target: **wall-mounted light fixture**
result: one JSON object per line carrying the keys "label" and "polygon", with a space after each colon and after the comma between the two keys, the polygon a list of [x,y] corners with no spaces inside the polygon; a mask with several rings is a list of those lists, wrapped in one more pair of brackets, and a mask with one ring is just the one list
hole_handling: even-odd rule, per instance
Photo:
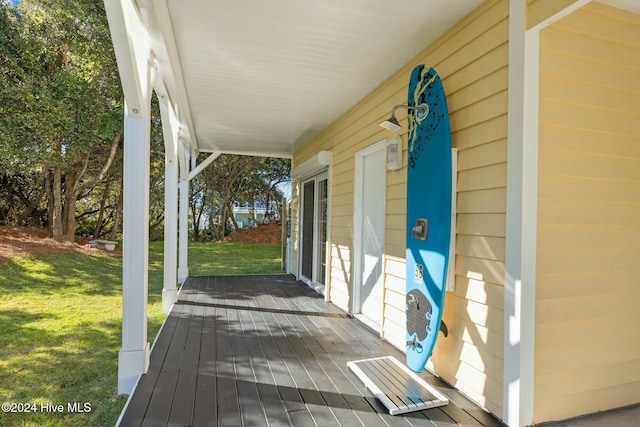
{"label": "wall-mounted light fixture", "polygon": [[392,138],[388,140],[387,145],[387,169],[392,170],[397,170],[402,168],[403,159],[402,156],[402,140],[400,136],[395,133]]}
{"label": "wall-mounted light fixture", "polygon": [[426,118],[429,112],[428,104],[424,103],[417,106],[401,105],[397,105],[393,106],[392,110],[391,117],[384,121],[378,125],[389,130],[395,132],[399,131],[402,127],[395,116],[395,111],[399,108],[403,108],[409,110],[415,110],[416,120],[420,122]]}

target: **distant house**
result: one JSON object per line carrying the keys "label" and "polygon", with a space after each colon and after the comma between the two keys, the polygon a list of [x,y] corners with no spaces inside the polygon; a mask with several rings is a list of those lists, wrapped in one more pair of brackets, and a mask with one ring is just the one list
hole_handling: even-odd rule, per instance
{"label": "distant house", "polygon": [[233,206],[233,214],[236,222],[240,228],[245,228],[254,226],[262,223],[265,217],[266,209],[264,204],[256,204],[252,207],[249,203],[237,204]]}

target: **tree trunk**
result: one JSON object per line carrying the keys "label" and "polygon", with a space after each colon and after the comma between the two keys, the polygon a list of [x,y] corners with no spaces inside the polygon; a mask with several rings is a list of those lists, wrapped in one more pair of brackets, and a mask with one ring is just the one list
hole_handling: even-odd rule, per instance
{"label": "tree trunk", "polygon": [[198,213],[197,204],[193,198],[191,198],[190,203],[190,207],[193,220],[193,229],[194,233],[193,237],[194,241],[198,241],[200,236],[200,230],[199,226],[200,222],[200,217]]}
{"label": "tree trunk", "polygon": [[82,173],[75,170],[66,173],[64,184],[65,189],[64,194],[64,204],[62,208],[62,232],[64,241],[69,242],[74,242],[75,238],[75,232],[77,228],[76,215],[77,195],[75,190],[77,186],[77,178]]}
{"label": "tree trunk", "polygon": [[228,205],[226,206],[226,210],[227,210],[231,219],[235,231],[238,232],[240,229],[237,223],[233,214],[233,210],[231,206],[230,201],[227,201]]}
{"label": "tree trunk", "polygon": [[249,209],[250,222],[252,222],[248,225],[252,226],[258,223],[255,207],[255,199],[250,206]]}
{"label": "tree trunk", "polygon": [[94,239],[98,239],[102,231],[103,225],[104,214],[106,203],[106,199],[107,199],[111,184],[111,180],[108,180],[105,186],[101,200],[96,225],[94,229],[93,236]]}
{"label": "tree trunk", "polygon": [[74,192],[66,190],[68,191],[65,195],[65,203],[63,211],[63,241],[68,242],[75,242],[75,233],[77,229],[77,223],[75,215],[76,213],[77,197]]}
{"label": "tree trunk", "polygon": [[43,197],[46,193],[46,188],[43,184],[37,197],[33,201],[25,200],[25,208],[18,218],[18,225],[24,225],[29,217],[35,212]]}
{"label": "tree trunk", "polygon": [[60,170],[56,166],[52,170],[53,179],[52,182],[50,206],[51,216],[50,230],[52,234],[53,239],[57,241],[64,241],[64,235],[62,217],[62,175]]}
{"label": "tree trunk", "polygon": [[266,192],[265,203],[265,213],[263,217],[262,224],[266,224],[270,222],[270,213],[269,209],[270,205],[270,197],[271,189],[269,186]]}
{"label": "tree trunk", "polygon": [[114,222],[111,230],[110,237],[111,240],[116,240],[118,232],[119,232],[120,224],[121,219],[123,210],[123,201],[124,185],[123,180],[121,177],[119,197],[117,205],[115,210],[114,217]]}
{"label": "tree trunk", "polygon": [[51,174],[49,169],[45,167],[43,170],[44,182],[44,186],[47,202],[47,227],[51,232],[53,221],[53,211],[49,207],[53,206],[53,198],[52,189]]}
{"label": "tree trunk", "polygon": [[165,218],[164,211],[159,211],[161,212],[156,213],[154,217],[149,219],[149,234],[152,236],[156,229],[158,229],[160,225],[164,225],[164,220]]}
{"label": "tree trunk", "polygon": [[[74,242],[77,227],[76,216],[76,207],[78,198],[84,191],[88,191],[95,187],[104,177],[113,163],[123,134],[121,132],[113,138],[109,155],[99,173],[92,180],[82,183],[81,182],[86,173],[89,162],[89,154],[86,154],[80,161],[73,165],[70,171],[65,174],[65,201],[64,210],[60,209],[64,214],[62,229],[61,241]],[[56,239],[54,232],[54,239]]]}
{"label": "tree trunk", "polygon": [[228,213],[227,212],[227,206],[226,202],[224,202],[222,211],[220,229],[220,239],[224,238],[226,234],[226,221]]}

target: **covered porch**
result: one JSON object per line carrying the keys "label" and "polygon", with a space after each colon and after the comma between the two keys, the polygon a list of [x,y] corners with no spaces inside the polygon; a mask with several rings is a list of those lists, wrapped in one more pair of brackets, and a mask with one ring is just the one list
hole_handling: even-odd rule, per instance
{"label": "covered porch", "polygon": [[[164,265],[163,312],[168,313],[177,299],[177,289],[189,276],[188,261],[190,181],[222,154],[230,154],[290,158],[376,87],[395,70],[481,4],[482,0],[440,0],[427,3],[411,0],[404,0],[389,8],[386,4],[374,1],[349,4],[339,0],[305,3],[282,0],[267,3],[255,0],[240,3],[166,0],[104,0],[125,101],[124,128],[123,286],[122,345],[118,362],[118,393],[130,395],[139,377],[150,368],[150,349],[147,336],[149,170],[151,98],[157,96],[161,114],[165,154]],[[198,162],[200,155],[207,153],[206,160]]]}
{"label": "covered porch", "polygon": [[390,416],[382,405],[347,368],[348,361],[391,355],[402,361],[405,357],[398,350],[382,340],[365,325],[324,300],[320,295],[290,275],[273,275],[190,277],[185,283],[151,351],[149,371],[142,376],[121,417],[119,426],[162,425],[256,425],[308,425],[389,426],[430,425],[499,426],[504,425],[434,375],[424,372],[420,376],[450,398],[449,405],[399,416]]}

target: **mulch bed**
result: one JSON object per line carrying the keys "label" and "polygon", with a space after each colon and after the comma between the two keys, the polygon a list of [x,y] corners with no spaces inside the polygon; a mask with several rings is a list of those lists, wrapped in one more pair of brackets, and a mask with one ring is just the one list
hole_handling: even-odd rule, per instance
{"label": "mulch bed", "polygon": [[118,256],[121,255],[121,251],[108,251],[94,248],[90,246],[88,238],[76,237],[75,243],[68,243],[58,242],[52,239],[50,233],[47,229],[39,227],[14,227],[0,226],[0,265],[6,262],[12,257],[25,254],[56,254],[67,253],[106,254]]}
{"label": "mulch bed", "polygon": [[279,222],[274,222],[272,223],[266,224],[240,230],[239,232],[235,232],[225,237],[224,241],[237,242],[246,242],[269,243],[274,244],[281,243],[282,237],[282,224]]}

